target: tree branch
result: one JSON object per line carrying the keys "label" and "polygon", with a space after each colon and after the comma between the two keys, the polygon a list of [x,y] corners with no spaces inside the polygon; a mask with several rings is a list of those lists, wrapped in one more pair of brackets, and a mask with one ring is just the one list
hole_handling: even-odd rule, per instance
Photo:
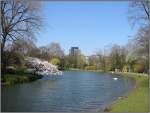
{"label": "tree branch", "polygon": [[147,8],[146,10],[146,7],[144,3],[142,2],[141,2],[143,7],[148,19],[149,19],[149,12]]}

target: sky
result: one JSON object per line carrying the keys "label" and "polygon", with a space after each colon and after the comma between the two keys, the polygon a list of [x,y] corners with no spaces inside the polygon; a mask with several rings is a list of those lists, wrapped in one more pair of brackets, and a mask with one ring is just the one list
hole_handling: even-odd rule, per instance
{"label": "sky", "polygon": [[136,29],[132,29],[130,24],[129,24],[127,16],[128,16],[128,2],[117,2],[119,1],[114,2],[110,1],[104,2],[105,1],[95,2],[59,2],[45,1],[43,5],[42,11],[43,19],[43,28],[39,33],[37,36],[37,45],[38,47],[47,45],[51,43],[52,42],[56,42],[60,44],[66,54],[67,54],[70,48],[70,47],[75,46],[79,47],[82,53],[86,55],[90,55],[93,54],[100,49],[108,48],[112,46],[112,44],[115,44],[124,45],[128,42],[129,36],[131,36],[136,33]]}

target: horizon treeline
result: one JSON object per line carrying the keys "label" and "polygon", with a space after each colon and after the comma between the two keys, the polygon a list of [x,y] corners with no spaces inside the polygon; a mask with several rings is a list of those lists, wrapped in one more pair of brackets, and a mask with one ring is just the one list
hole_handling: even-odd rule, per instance
{"label": "horizon treeline", "polygon": [[[26,68],[24,57],[36,57],[50,62],[53,64],[58,65],[59,69],[65,69],[74,68],[90,70],[113,71],[124,71],[129,72],[148,73],[149,71],[149,13],[149,0],[143,1],[134,1],[129,3],[129,20],[132,25],[138,24],[140,23],[140,26],[136,34],[132,38],[126,45],[127,46],[123,46],[116,44],[112,45],[112,47],[106,50],[98,50],[94,54],[89,56],[88,58],[79,50],[76,56],[75,60],[75,64],[71,61],[75,58],[70,53],[66,55],[63,50],[58,43],[52,42],[48,45],[40,47],[36,47],[35,40],[36,39],[34,34],[39,31],[42,27],[42,16],[40,13],[40,2],[30,1],[32,2],[25,1],[11,0],[0,1],[1,9],[1,32],[2,30],[1,37],[1,63],[2,75],[7,74],[7,67],[13,66],[17,69],[22,68]],[[98,43],[101,43],[100,39]]]}

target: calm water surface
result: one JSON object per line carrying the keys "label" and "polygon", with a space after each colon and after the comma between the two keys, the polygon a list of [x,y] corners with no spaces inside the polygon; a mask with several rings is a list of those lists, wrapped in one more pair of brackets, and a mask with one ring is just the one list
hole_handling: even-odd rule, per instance
{"label": "calm water surface", "polygon": [[[20,84],[12,86],[2,86],[2,93],[1,97],[2,101],[1,105],[2,111],[6,111],[8,112],[13,111],[17,111],[21,112],[26,111],[36,111],[34,112],[41,111],[48,111],[52,112],[63,111],[61,112],[71,111],[75,112],[76,111],[103,111],[104,106],[116,99],[120,96],[122,96],[127,93],[129,89],[133,87],[134,81],[131,79],[126,77],[114,75],[103,73],[94,72],[78,71],[67,71],[63,73],[63,76],[52,77],[44,77],[41,79],[34,82],[22,84]],[[118,80],[113,80],[114,76],[118,78]]]}

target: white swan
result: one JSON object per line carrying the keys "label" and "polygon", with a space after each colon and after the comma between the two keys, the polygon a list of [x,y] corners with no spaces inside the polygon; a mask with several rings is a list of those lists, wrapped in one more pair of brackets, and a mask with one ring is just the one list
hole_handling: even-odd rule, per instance
{"label": "white swan", "polygon": [[113,78],[114,80],[118,80],[118,78]]}

